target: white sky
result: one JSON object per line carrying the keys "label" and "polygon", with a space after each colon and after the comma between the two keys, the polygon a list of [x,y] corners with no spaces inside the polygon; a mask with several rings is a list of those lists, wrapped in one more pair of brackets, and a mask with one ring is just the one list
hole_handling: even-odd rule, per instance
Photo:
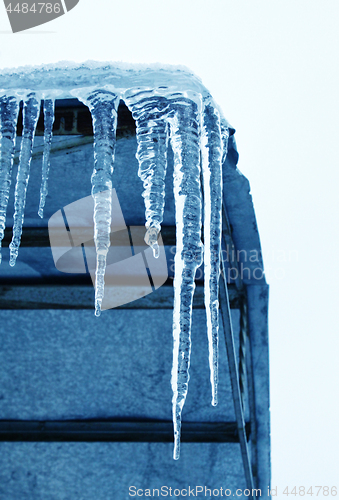
{"label": "white sky", "polygon": [[46,63],[62,60],[84,61],[88,59],[108,61],[145,62],[160,62],[186,65],[199,75],[223,110],[226,117],[236,129],[241,171],[250,179],[270,287],[270,355],[271,377],[272,475],[272,486],[278,487],[278,498],[288,498],[281,493],[285,486],[339,486],[339,447],[338,414],[339,355],[337,290],[338,262],[338,115],[338,48],[339,0],[193,0],[128,0],[81,0],[68,15],[26,32],[12,35],[4,7],[0,6],[0,68]]}

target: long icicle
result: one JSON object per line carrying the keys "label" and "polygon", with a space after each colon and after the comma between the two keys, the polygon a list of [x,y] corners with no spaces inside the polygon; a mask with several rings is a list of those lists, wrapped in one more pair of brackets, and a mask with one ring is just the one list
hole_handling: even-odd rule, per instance
{"label": "long icicle", "polygon": [[11,182],[13,162],[15,150],[16,133],[16,129],[19,107],[19,103],[16,97],[13,96],[9,97],[3,96],[0,100],[0,264],[2,260],[1,249],[1,245],[4,235],[6,224],[6,218]]}
{"label": "long icicle", "polygon": [[170,117],[170,134],[172,147],[174,154],[174,190],[176,213],[176,244],[174,290],[173,333],[174,348],[173,346],[172,387],[173,394],[172,405],[174,432],[174,445],[173,458],[178,461],[180,454],[181,415],[186,398],[188,387],[191,346],[191,329],[193,296],[195,288],[194,282],[196,271],[202,261],[201,224],[200,156],[199,125],[200,119],[198,105],[185,97],[173,99],[171,107],[172,111]]}
{"label": "long icicle", "polygon": [[222,219],[221,213],[222,205],[222,143],[219,114],[208,98],[203,112],[201,148],[204,198],[204,278],[205,304],[207,320],[207,332],[209,348],[209,360],[212,395],[212,405],[216,406],[218,402],[218,352],[219,330],[219,303],[218,298],[220,266]]}
{"label": "long icicle", "polygon": [[153,254],[155,258],[159,258],[159,246],[157,242],[158,233],[160,232],[162,223],[165,203],[165,180],[167,165],[168,129],[168,124],[165,118],[166,112],[168,108],[168,102],[166,98],[157,96],[151,96],[153,97],[143,98],[135,104],[129,103],[128,99],[126,100],[133,114],[137,127],[137,137],[138,147],[136,156],[139,163],[139,167],[138,174],[143,182],[144,190],[143,195],[145,203],[146,224],[147,232],[145,238],[146,243],[153,249]]}
{"label": "long icicle", "polygon": [[30,174],[30,167],[32,155],[34,135],[40,112],[40,99],[37,98],[35,93],[30,93],[27,97],[23,109],[23,126],[19,165],[15,189],[15,198],[14,205],[15,209],[14,216],[13,237],[10,246],[10,265],[14,267],[17,257],[20,244],[24,217],[24,212],[26,201],[27,188]]}
{"label": "long icicle", "polygon": [[107,90],[96,90],[91,93],[85,101],[90,109],[92,115],[94,134],[94,170],[91,178],[92,186],[92,194],[94,201],[94,238],[97,258],[96,265],[95,300],[95,315],[100,317],[101,311],[101,306],[104,295],[105,275],[107,254],[110,244],[111,216],[112,200],[112,178],[114,163],[114,156],[116,137],[117,111],[119,101],[119,97],[115,94]]}
{"label": "long icicle", "polygon": [[43,217],[44,207],[46,202],[46,198],[48,194],[48,181],[50,165],[50,152],[52,140],[53,127],[54,119],[54,99],[45,99],[44,104],[44,148],[42,164],[42,179],[40,193],[40,201],[39,205],[38,214],[42,219]]}

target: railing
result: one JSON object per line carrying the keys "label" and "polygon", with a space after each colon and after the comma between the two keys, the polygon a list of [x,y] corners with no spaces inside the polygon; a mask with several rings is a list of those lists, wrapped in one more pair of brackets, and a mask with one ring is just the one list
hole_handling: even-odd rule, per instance
{"label": "railing", "polygon": [[[256,446],[256,423],[250,341],[248,333],[246,287],[240,279],[231,284],[226,282],[226,273],[222,262],[220,285],[220,303],[230,375],[236,422],[223,422],[201,423],[183,422],[182,435],[182,442],[224,442],[240,444],[242,458],[247,488],[251,490],[257,487],[256,474],[257,469]],[[0,441],[92,441],[173,442],[173,431],[171,422],[135,420],[131,421],[100,420],[52,421],[0,421]],[[72,279],[72,285],[68,276],[59,281],[49,282],[45,280],[10,281],[0,287],[0,309],[92,309],[94,291],[91,281],[80,277]],[[168,279],[166,283],[149,297],[145,297],[120,307],[120,309],[171,309],[173,305],[173,295],[172,280]],[[40,228],[23,230],[22,247],[48,247],[49,243],[47,229]],[[239,360],[237,364],[231,316],[230,309],[240,309]],[[225,209],[223,215],[223,246],[230,249],[230,258],[236,254]],[[199,309],[204,309],[203,283],[198,283],[196,288],[193,307]],[[175,227],[163,227],[162,234],[164,245],[173,245],[175,241]],[[244,412],[246,392],[248,396],[250,421],[245,423]],[[4,248],[9,243],[10,229],[8,229],[8,237],[4,239]],[[231,264],[236,268],[237,262],[231,259]],[[249,439],[251,444],[251,454],[248,445]]]}

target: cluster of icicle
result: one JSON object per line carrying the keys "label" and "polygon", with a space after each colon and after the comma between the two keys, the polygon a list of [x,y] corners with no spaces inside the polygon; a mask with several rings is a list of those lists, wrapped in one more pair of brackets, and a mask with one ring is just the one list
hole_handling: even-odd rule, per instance
{"label": "cluster of icicle", "polygon": [[[165,180],[167,164],[167,149],[169,140],[174,154],[174,185],[176,228],[176,244],[174,290],[173,335],[174,343],[172,377],[174,438],[174,459],[178,459],[180,454],[181,415],[188,389],[191,341],[192,308],[196,270],[204,260],[205,288],[205,299],[212,393],[212,405],[217,405],[218,363],[218,285],[220,268],[222,181],[222,158],[226,151],[228,128],[221,122],[219,113],[210,95],[191,91],[175,92],[162,88],[152,89],[128,89],[122,94],[107,86],[102,88],[76,89],[70,93],[88,106],[92,114],[94,134],[94,170],[91,178],[94,203],[94,232],[97,257],[95,299],[95,314],[99,316],[104,293],[104,279],[107,255],[110,243],[112,173],[114,166],[114,154],[118,104],[121,96],[131,111],[136,122],[138,147],[136,155],[139,163],[139,176],[143,183],[146,215],[146,241],[152,247],[155,259],[159,256],[158,235],[161,229],[165,203]],[[15,191],[15,203],[13,237],[10,247],[10,265],[15,265],[21,238],[34,135],[40,111],[40,95],[31,91],[23,100],[23,129],[19,163]],[[2,96],[0,103],[1,136],[0,141],[0,241],[3,240],[16,137],[16,127],[20,99],[13,96]],[[38,213],[42,218],[47,192],[47,185],[54,113],[54,100],[44,98],[45,139],[42,166],[41,200]],[[202,215],[202,193],[204,201],[204,246],[201,241]]]}

